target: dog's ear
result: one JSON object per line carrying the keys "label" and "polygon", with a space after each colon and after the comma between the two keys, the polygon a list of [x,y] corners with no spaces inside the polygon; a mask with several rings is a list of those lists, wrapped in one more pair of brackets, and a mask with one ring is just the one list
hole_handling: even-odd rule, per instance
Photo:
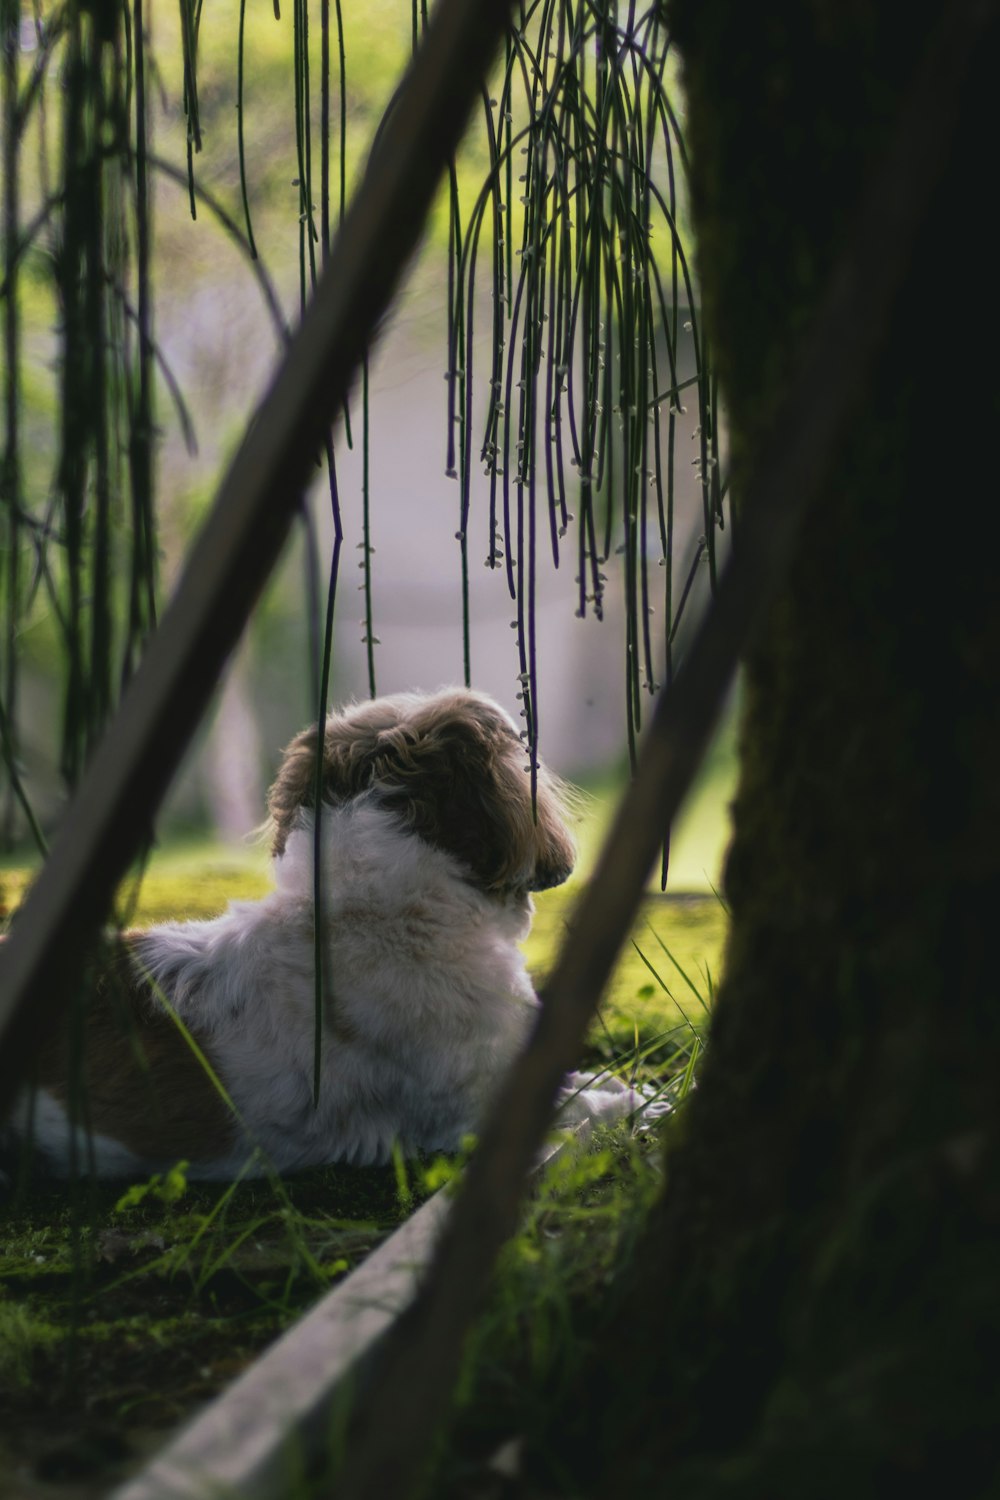
{"label": "dog's ear", "polygon": [[[310,810],[315,806],[318,726],[313,725],[299,733],[285,749],[281,765],[268,794],[268,804],[272,854],[278,856],[283,853],[289,836],[298,823],[302,809]],[[323,751],[323,773],[321,795],[324,801],[337,802],[355,795],[371,783],[370,769],[366,762],[367,753],[371,748],[371,737],[344,735],[341,721],[332,718],[326,723]]]}
{"label": "dog's ear", "polygon": [[458,693],[453,699],[438,700],[408,722],[380,732],[372,752],[374,779],[380,795],[421,838],[461,860],[478,887],[495,894],[515,889],[543,889],[566,880],[576,857],[557,783],[544,770],[539,772],[536,808],[532,808],[531,787],[524,750],[508,719],[490,704]]}
{"label": "dog's ear", "polygon": [[272,855],[278,856],[283,853],[289,836],[295,826],[300,808],[313,806],[315,794],[315,775],[317,728],[313,726],[300,732],[285,749],[278,774],[268,793],[267,801],[270,825]]}
{"label": "dog's ear", "polygon": [[[383,734],[395,731],[398,716],[390,711],[386,700],[375,700],[328,718],[324,727],[321,796],[325,803],[340,804],[366,791],[377,782],[388,761],[396,759],[391,746],[382,744]],[[316,796],[316,763],[319,729],[315,724],[297,734],[284,751],[279,771],[267,795],[272,855],[281,856],[293,829],[299,824],[301,811],[314,809]]]}

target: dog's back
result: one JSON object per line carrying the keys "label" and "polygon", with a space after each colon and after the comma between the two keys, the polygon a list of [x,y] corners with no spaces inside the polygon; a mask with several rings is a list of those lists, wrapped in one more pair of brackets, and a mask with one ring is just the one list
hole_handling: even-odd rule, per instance
{"label": "dog's back", "polygon": [[[531,891],[565,880],[574,859],[559,784],[539,767],[534,801],[523,748],[511,719],[483,695],[453,688],[429,697],[407,694],[352,706],[325,725],[322,771],[317,779],[318,731],[306,730],[289,746],[269,798],[277,889],[258,903],[237,903],[211,922],[174,923],[126,936],[105,950],[86,1003],[47,1041],[12,1121],[17,1136],[34,1139],[40,1158],[56,1172],[92,1169],[103,1175],[140,1175],[186,1158],[194,1175],[228,1177],[242,1170],[255,1147],[281,1171],[335,1159],[362,1163],[387,1160],[395,1142],[408,1151],[449,1149],[476,1125],[485,1102],[530,1025],[537,1002],[518,946],[531,925]],[[317,783],[321,794],[323,985],[319,1098],[313,1096],[316,1000],[313,848]]]}

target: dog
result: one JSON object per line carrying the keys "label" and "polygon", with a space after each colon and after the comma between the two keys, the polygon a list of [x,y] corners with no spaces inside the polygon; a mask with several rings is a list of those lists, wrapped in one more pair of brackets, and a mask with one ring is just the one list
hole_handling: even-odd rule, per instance
{"label": "dog", "polygon": [[[539,1004],[519,946],[531,927],[533,893],[565,882],[576,858],[563,783],[539,765],[534,800],[524,745],[510,716],[484,694],[452,687],[432,695],[400,694],[351,705],[325,721],[320,775],[318,728],[303,730],[289,744],[267,801],[276,888],[258,902],[235,901],[222,916],[126,932],[103,954],[84,1009],[45,1045],[11,1123],[51,1173],[137,1178],[185,1160],[192,1178],[226,1179],[274,1169],[283,1174],[324,1163],[381,1164],[402,1153],[454,1152],[481,1121],[500,1079],[534,1024]],[[641,1106],[640,1096],[616,1080],[570,1074],[563,1095],[563,1122],[617,1118]],[[316,788],[320,788],[320,904],[314,903]],[[323,1000],[317,1032],[315,972],[318,921],[322,956]]]}

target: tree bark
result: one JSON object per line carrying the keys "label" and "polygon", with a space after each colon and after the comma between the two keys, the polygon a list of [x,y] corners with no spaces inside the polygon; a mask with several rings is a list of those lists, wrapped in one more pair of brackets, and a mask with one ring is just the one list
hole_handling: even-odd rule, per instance
{"label": "tree bark", "polygon": [[[1000,1345],[1000,1086],[1000,1013],[991,929],[1000,905],[1000,717],[995,690],[1000,649],[1000,591],[982,522],[996,488],[991,440],[1000,407],[996,250],[985,219],[995,173],[991,92],[999,39],[995,13],[965,94],[957,142],[893,319],[889,340],[793,574],[747,659],[741,778],[726,883],[733,921],[728,958],[700,1088],[668,1143],[668,1188],[650,1223],[631,1298],[570,1421],[581,1490],[596,1494],[877,1494],[914,1477],[963,1495],[993,1492],[1000,1475],[996,1423]],[[674,34],[685,56],[701,276],[728,407],[737,495],[864,181],[944,7],[919,2],[904,16],[867,0],[781,0],[762,8],[731,0],[673,0]]]}

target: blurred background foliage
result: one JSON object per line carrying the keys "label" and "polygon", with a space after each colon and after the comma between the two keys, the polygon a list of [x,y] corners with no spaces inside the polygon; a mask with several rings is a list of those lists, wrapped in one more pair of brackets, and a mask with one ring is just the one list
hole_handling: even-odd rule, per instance
{"label": "blurred background foliage", "polygon": [[[598,810],[620,785],[648,693],[673,670],[684,627],[704,601],[724,534],[723,427],[687,264],[682,105],[669,39],[658,15],[604,0],[546,0],[517,9],[507,48],[429,222],[422,252],[334,439],[293,543],[279,565],[161,818],[161,840],[238,839],[257,823],[279,746],[317,712],[327,588],[338,537],[362,576],[340,569],[329,699],[470,678],[524,716],[527,747],[594,788]],[[4,432],[0,550],[0,690],[4,759],[0,843],[8,861],[42,845],[134,666],[218,479],[321,266],[327,244],[427,15],[404,0],[226,4],[3,1],[2,301]],[[700,889],[718,878],[734,758],[729,722],[674,845],[672,885]]]}

